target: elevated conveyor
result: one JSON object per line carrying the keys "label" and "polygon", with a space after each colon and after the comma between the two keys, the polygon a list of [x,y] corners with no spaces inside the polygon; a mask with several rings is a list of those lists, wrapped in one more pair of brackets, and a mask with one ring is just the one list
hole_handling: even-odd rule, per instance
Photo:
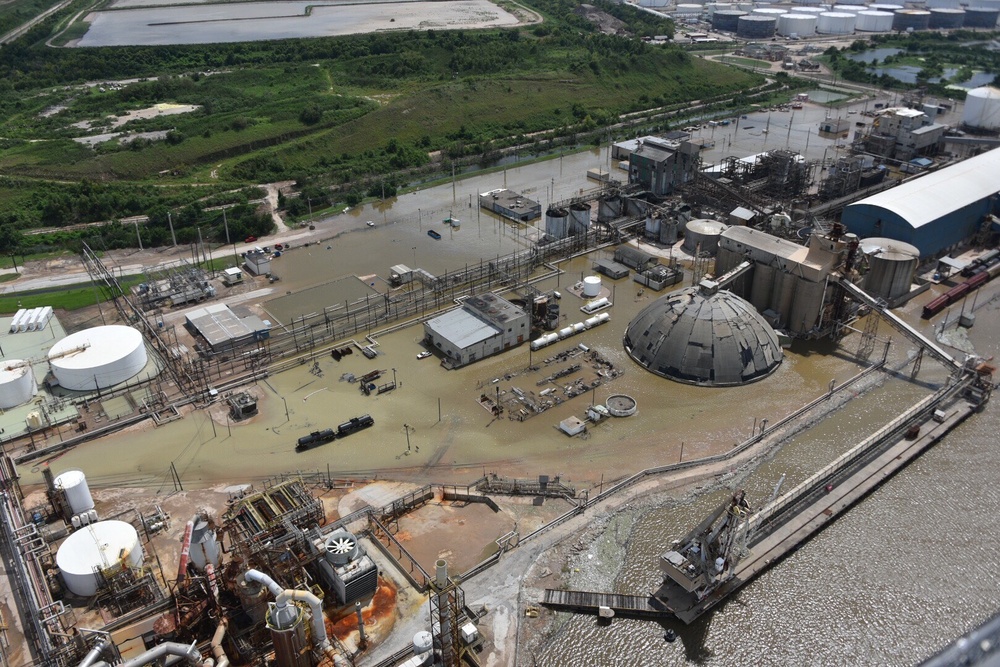
{"label": "elevated conveyor", "polygon": [[890,311],[885,303],[868,294],[862,289],[841,276],[837,281],[841,287],[856,300],[867,305],[878,312],[895,329],[910,340],[925,350],[938,361],[957,372],[963,370],[963,365],[939,346]]}

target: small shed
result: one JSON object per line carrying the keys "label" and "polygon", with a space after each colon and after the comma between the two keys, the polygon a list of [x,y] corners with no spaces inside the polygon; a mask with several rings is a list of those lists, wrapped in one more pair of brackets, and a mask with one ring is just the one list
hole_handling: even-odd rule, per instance
{"label": "small shed", "polygon": [[231,267],[224,270],[222,278],[223,282],[226,286],[232,286],[243,282],[243,273],[241,269],[237,267]]}

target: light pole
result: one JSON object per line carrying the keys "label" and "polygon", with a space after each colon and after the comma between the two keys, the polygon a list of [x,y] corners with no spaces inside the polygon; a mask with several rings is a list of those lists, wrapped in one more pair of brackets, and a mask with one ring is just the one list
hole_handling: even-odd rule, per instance
{"label": "light pole", "polygon": [[409,430],[410,426],[408,424],[404,423],[404,427],[406,435],[407,447],[407,451],[409,452],[411,450],[409,434]]}
{"label": "light pole", "polygon": [[411,268],[415,269],[417,268],[416,264],[416,248],[415,246],[410,249],[413,251],[413,265],[415,265]]}
{"label": "light pole", "polygon": [[286,422],[290,421],[290,418],[287,403],[287,402],[284,396],[282,398],[284,405],[286,416]]}

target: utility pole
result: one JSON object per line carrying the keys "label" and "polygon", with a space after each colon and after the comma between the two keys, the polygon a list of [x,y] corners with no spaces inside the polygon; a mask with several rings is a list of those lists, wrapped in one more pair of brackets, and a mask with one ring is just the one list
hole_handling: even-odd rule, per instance
{"label": "utility pole", "polygon": [[224,206],[222,210],[227,245],[231,243],[230,238],[227,221],[226,210]]}
{"label": "utility pole", "polygon": [[174,229],[172,223],[172,215],[170,211],[168,211],[168,224],[170,229],[173,245],[176,249],[177,243],[175,234]]}

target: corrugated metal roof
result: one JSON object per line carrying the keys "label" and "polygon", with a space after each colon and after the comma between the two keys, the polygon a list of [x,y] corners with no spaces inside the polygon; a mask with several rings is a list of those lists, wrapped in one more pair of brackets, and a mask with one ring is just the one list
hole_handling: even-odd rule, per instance
{"label": "corrugated metal roof", "polygon": [[500,329],[486,322],[463,308],[459,308],[427,321],[426,326],[436,334],[449,341],[458,348],[462,349],[488,339],[501,333]]}
{"label": "corrugated metal roof", "polygon": [[859,201],[846,207],[844,217],[849,217],[852,207],[864,205],[881,207],[903,218],[915,229],[931,223],[952,212],[996,194],[1000,189],[1000,181],[996,176],[1000,171],[1000,149],[995,149],[981,155],[967,159],[957,164],[932,172],[903,184]]}

